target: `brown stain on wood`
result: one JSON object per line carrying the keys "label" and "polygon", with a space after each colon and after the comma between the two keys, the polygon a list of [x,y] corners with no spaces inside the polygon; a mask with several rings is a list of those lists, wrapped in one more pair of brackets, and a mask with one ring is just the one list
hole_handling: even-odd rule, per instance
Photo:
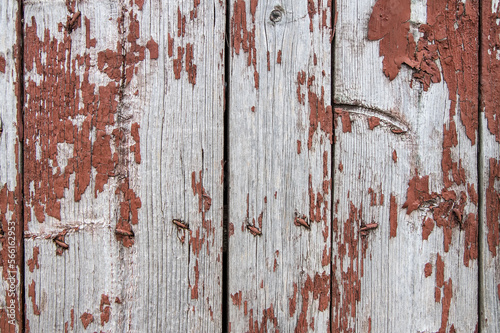
{"label": "brown stain on wood", "polygon": [[92,314],[86,312],[82,314],[80,318],[84,329],[88,329],[87,328],[94,320],[94,318]]}

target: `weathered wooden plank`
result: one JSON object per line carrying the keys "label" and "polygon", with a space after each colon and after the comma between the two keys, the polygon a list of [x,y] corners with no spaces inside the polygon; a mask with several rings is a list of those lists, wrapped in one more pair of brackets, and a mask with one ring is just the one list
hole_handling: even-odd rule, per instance
{"label": "weathered wooden plank", "polygon": [[500,332],[500,326],[500,178],[500,70],[499,45],[500,26],[499,22],[500,14],[499,0],[482,1],[481,22],[481,83],[480,142],[480,195],[481,223],[480,232],[481,244],[480,252],[481,268],[480,285],[481,332]]}
{"label": "weathered wooden plank", "polygon": [[18,78],[20,62],[19,54],[21,47],[18,30],[21,17],[18,2],[14,0],[0,2],[0,29],[1,33],[0,42],[0,95],[2,99],[0,106],[0,239],[1,246],[0,255],[0,279],[2,287],[0,294],[0,332],[21,332],[23,327],[22,318],[23,305],[21,293],[22,287],[22,192],[20,153],[22,149],[20,139],[22,135],[22,125],[18,117],[19,98],[21,89]]}
{"label": "weathered wooden plank", "polygon": [[374,0],[354,1],[338,0],[337,4],[338,18],[335,43],[334,92],[335,105],[334,204],[332,265],[333,269],[332,329],[336,331],[389,332],[472,332],[477,328],[478,220],[477,170],[478,74],[478,1],[410,1]]}
{"label": "weathered wooden plank", "polygon": [[229,97],[229,264],[229,329],[233,332],[281,331],[285,332],[326,331],[329,324],[330,288],[330,234],[332,118],[331,99],[331,1],[283,1],[279,4],[255,1],[233,0],[230,7],[231,29]]}
{"label": "weathered wooden plank", "polygon": [[28,230],[26,234],[26,256],[27,322],[33,331],[118,331],[123,332],[212,331],[221,326],[222,169],[223,141],[224,5],[217,1],[168,2],[137,1],[28,1],[25,5],[25,37],[26,105],[25,122],[27,129],[25,150]]}

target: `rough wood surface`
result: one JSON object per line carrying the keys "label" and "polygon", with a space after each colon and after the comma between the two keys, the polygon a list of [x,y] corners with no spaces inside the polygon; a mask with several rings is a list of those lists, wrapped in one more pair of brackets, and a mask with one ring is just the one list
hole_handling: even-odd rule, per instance
{"label": "rough wood surface", "polygon": [[280,3],[236,0],[231,2],[230,11],[229,150],[230,185],[229,192],[229,329],[233,332],[281,331],[286,332],[327,331],[329,324],[330,290],[331,188],[332,109],[330,105],[331,69],[331,1],[284,1]]}
{"label": "rough wood surface", "polygon": [[478,1],[415,1],[369,0],[357,1],[337,0],[338,19],[336,28],[334,81],[335,123],[333,251],[332,329],[336,331],[383,332],[472,332],[477,328],[478,244],[477,120],[478,110]]}
{"label": "rough wood surface", "polygon": [[0,94],[1,98],[0,109],[0,240],[1,247],[0,254],[0,332],[18,332],[22,330],[22,317],[23,305],[21,296],[22,286],[22,196],[20,148],[20,138],[22,134],[22,121],[18,117],[18,100],[20,89],[18,76],[21,60],[19,56],[20,44],[18,38],[19,9],[17,0],[8,0],[0,2]]}
{"label": "rough wood surface", "polygon": [[482,51],[481,72],[481,98],[480,129],[481,139],[480,152],[481,218],[481,226],[480,230],[481,244],[480,254],[481,258],[480,297],[481,319],[481,332],[500,332],[500,326],[500,45],[499,41],[500,29],[500,4],[498,0],[489,0],[482,3],[481,22],[482,29],[481,34]]}
{"label": "rough wood surface", "polygon": [[222,215],[223,95],[225,7],[220,1],[191,2],[129,1],[34,1],[25,1],[25,69],[26,91],[25,192],[27,203],[26,259],[27,323],[32,331],[181,332],[216,331],[221,325]]}

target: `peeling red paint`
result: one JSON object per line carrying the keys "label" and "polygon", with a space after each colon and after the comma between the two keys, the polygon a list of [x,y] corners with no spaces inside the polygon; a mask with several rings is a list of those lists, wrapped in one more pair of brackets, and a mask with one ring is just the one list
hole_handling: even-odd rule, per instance
{"label": "peeling red paint", "polygon": [[93,315],[89,313],[86,312],[82,314],[80,318],[83,326],[85,330],[94,320]]}
{"label": "peeling red paint", "polygon": [[430,276],[432,273],[432,265],[430,262],[425,264],[424,273],[426,278]]}
{"label": "peeling red paint", "polygon": [[376,127],[380,125],[380,118],[372,116],[373,117],[369,117],[368,120],[369,129],[372,130]]}
{"label": "peeling red paint", "polygon": [[198,259],[196,259],[196,262],[194,268],[195,282],[193,286],[192,287],[190,283],[191,295],[191,299],[198,299],[198,291],[199,285],[198,287],[199,279],[199,270]]}
{"label": "peeling red paint", "polygon": [[232,11],[233,15],[231,19],[231,45],[233,54],[239,55],[241,50],[248,55],[247,62],[247,66],[253,66],[254,72],[254,84],[257,91],[259,88],[259,74],[257,71],[257,57],[255,43],[255,33],[256,35],[255,18],[257,0],[250,0],[250,13],[252,17],[251,30],[249,30],[247,26],[246,5],[244,0],[236,0],[233,5],[233,9]]}
{"label": "peeling red paint", "polygon": [[396,150],[393,150],[392,157],[392,158],[395,164],[396,162],[397,164],[397,154]]}
{"label": "peeling red paint", "polygon": [[35,281],[33,279],[30,285],[29,283],[28,290],[28,295],[31,299],[33,308],[33,313],[38,316],[40,315],[40,311],[38,306],[36,303],[36,302]]}
{"label": "peeling red paint", "polygon": [[307,315],[309,307],[309,301],[318,300],[318,312],[326,311],[330,305],[330,276],[323,272],[322,274],[316,273],[313,279],[308,275],[304,284],[301,289],[302,303],[301,311],[299,315],[297,325],[295,329],[295,333],[302,332],[309,332],[308,325]]}
{"label": "peeling red paint", "polygon": [[398,227],[397,214],[398,212],[396,198],[392,193],[390,196],[390,238],[396,237],[397,235],[397,225]]}
{"label": "peeling red paint", "polygon": [[[333,272],[339,272],[339,277],[332,280],[332,330],[342,332],[349,331],[350,327],[349,320],[356,318],[356,307],[361,298],[361,278],[363,275],[363,261],[366,255],[367,245],[366,237],[361,237],[360,229],[362,225],[366,225],[362,219],[362,207],[358,208],[350,201],[349,218],[342,223],[342,233],[336,232],[335,237],[332,241],[337,247],[337,251],[338,255],[333,257],[332,268]],[[339,230],[335,225],[340,222],[334,220],[334,230]]]}
{"label": "peeling red paint", "polygon": [[[91,59],[91,54],[71,54],[72,40],[68,32],[64,31],[61,41],[53,37],[47,29],[42,39],[38,37],[35,18],[31,18],[31,25],[26,26],[25,66],[28,73],[34,70],[44,78],[38,83],[29,79],[26,84],[25,97],[27,106],[25,114],[26,126],[25,158],[26,164],[25,187],[34,186],[35,191],[28,191],[27,205],[33,207],[38,222],[44,222],[46,214],[60,220],[60,201],[64,195],[64,190],[70,187],[70,176],[74,174],[74,200],[78,202],[90,183],[92,167],[96,169],[95,186],[95,196],[102,192],[110,177],[118,176],[126,170],[130,164],[125,147],[129,147],[130,151],[135,153],[135,162],[140,164],[140,154],[138,126],[121,120],[119,102],[122,96],[121,85],[126,85],[131,81],[139,63],[143,60],[145,47],[136,43],[139,36],[139,23],[132,9],[129,14],[130,19],[129,30],[125,41],[118,43],[116,51],[108,49],[98,52],[97,59]],[[141,207],[140,200],[129,186],[128,177],[119,177],[120,181],[115,193],[124,200],[120,205],[120,219],[117,223],[117,230],[131,231],[130,223],[137,224],[137,209]],[[89,71],[92,61],[97,60],[97,68],[113,80],[106,85],[97,87],[89,81]],[[58,166],[57,161],[57,146],[61,143],[73,145],[73,156],[69,157],[66,166]],[[90,20],[85,17],[86,35],[86,46],[95,48],[95,40],[90,38]],[[134,241],[122,235],[116,238],[122,240],[125,246],[130,246]],[[150,57],[154,57],[154,43],[150,40]],[[81,117],[80,126],[74,123],[75,117]],[[37,156],[37,146],[42,148],[41,156]],[[91,136],[92,130],[96,132],[95,142]],[[41,106],[51,112],[40,112]],[[27,222],[31,219],[28,209]],[[127,136],[124,132],[131,132],[131,137]],[[131,146],[132,137],[136,143]],[[43,70],[51,67],[51,71]],[[51,124],[50,128],[43,124]],[[39,134],[40,129],[45,135]]]}
{"label": "peeling red paint", "polygon": [[407,208],[407,212],[408,216],[412,212],[417,209],[426,201],[428,201],[436,197],[435,193],[429,194],[429,176],[425,176],[420,178],[417,169],[416,174],[409,182],[407,193],[407,201],[403,204],[403,208]]}
{"label": "peeling red paint", "polygon": [[486,210],[486,216],[487,238],[488,248],[493,258],[497,256],[497,249],[500,243],[500,198],[499,191],[495,187],[495,182],[500,180],[500,160],[496,160],[493,158],[489,158],[488,186],[486,190],[486,200],[485,204]]}
{"label": "peeling red paint", "polygon": [[0,71],[1,73],[5,73],[6,71],[6,60],[4,56],[0,55]]}
{"label": "peeling red paint", "polygon": [[276,62],[279,64],[283,63],[282,62],[282,52],[283,51],[279,50],[278,49],[277,58]]}
{"label": "peeling red paint", "polygon": [[197,66],[193,63],[194,56],[193,55],[193,45],[189,43],[187,43],[186,48],[186,71],[188,74],[188,81],[193,85],[197,84],[196,83]]}
{"label": "peeling red paint", "polygon": [[39,261],[38,263],[39,248],[38,246],[34,246],[33,249],[33,255],[32,259],[28,259],[27,264],[29,268],[30,272],[34,273],[35,266],[38,270],[40,268]]}
{"label": "peeling red paint", "polygon": [[289,297],[289,313],[290,317],[293,317],[294,313],[295,315],[297,300],[297,292],[298,290],[297,283],[294,282],[293,285],[294,290],[293,295],[290,299]]}
{"label": "peeling red paint", "polygon": [[441,82],[441,74],[437,63],[438,59],[442,67],[442,75],[447,84],[451,103],[450,108],[450,119],[454,116],[458,104],[460,111],[460,119],[465,127],[467,136],[474,146],[478,124],[477,101],[478,65],[477,56],[479,48],[477,40],[478,30],[478,1],[467,1],[465,4],[458,0],[443,0],[435,1],[427,5],[427,24],[421,24],[418,29],[423,35],[416,44],[409,30],[410,11],[410,0],[401,1],[393,0],[378,0],[374,7],[369,23],[368,40],[380,40],[380,54],[383,58],[384,74],[392,81],[397,75],[403,63],[415,70],[414,79],[422,83],[424,90],[428,89],[431,83]]}
{"label": "peeling red paint", "polygon": [[312,146],[312,139],[315,132],[320,128],[327,137],[332,145],[333,143],[333,120],[332,107],[329,105],[325,105],[324,87],[321,87],[321,93],[320,98],[313,90],[313,84],[316,76],[310,76],[307,81],[308,98],[309,106],[309,130],[308,149],[311,150]]}
{"label": "peeling red paint", "polygon": [[301,152],[301,141],[299,140],[297,140],[297,154],[300,154]]}
{"label": "peeling red paint", "polygon": [[492,12],[492,0],[484,0],[482,5],[481,20],[482,33],[481,72],[481,108],[487,121],[486,125],[490,133],[495,136],[496,142],[500,143],[500,100],[498,97],[500,93],[500,59],[498,59],[498,53],[500,49],[500,44],[498,37],[500,34],[500,25],[497,23],[500,16],[500,6],[497,6],[496,12]]}
{"label": "peeling red paint", "polygon": [[431,219],[433,218],[426,218],[422,226],[422,239],[424,240],[428,240],[429,235],[431,234],[434,228],[434,221]]}
{"label": "peeling red paint", "polygon": [[111,313],[111,309],[110,305],[109,296],[102,294],[101,297],[100,306],[99,308],[101,313],[100,317],[101,321],[101,326],[104,326],[105,323],[109,322]]}

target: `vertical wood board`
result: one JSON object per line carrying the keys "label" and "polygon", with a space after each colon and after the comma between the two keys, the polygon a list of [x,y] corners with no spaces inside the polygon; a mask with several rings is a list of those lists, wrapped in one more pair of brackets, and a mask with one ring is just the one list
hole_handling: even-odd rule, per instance
{"label": "vertical wood board", "polygon": [[481,321],[481,332],[500,332],[500,50],[499,46],[500,30],[500,13],[499,2],[495,0],[488,0],[481,3],[481,46],[481,96],[480,129],[481,140],[480,145],[480,182],[481,190],[480,195],[481,211],[482,215],[480,232],[481,242],[480,254],[481,258],[480,297]]}
{"label": "vertical wood board", "polygon": [[18,101],[20,93],[19,72],[21,61],[19,54],[21,46],[18,39],[19,9],[17,1],[10,0],[0,2],[0,29],[1,33],[0,42],[0,94],[2,98],[0,105],[0,164],[0,275],[1,286],[0,295],[0,332],[20,332],[23,326],[22,319],[23,306],[22,301],[22,222],[22,179],[21,173],[22,163],[20,159],[21,149],[20,138],[22,134],[22,124],[18,117]]}
{"label": "vertical wood board", "polygon": [[332,329],[336,331],[417,332],[473,331],[477,328],[478,222],[477,142],[478,86],[478,1],[414,1],[368,0],[355,2],[339,0],[337,4],[338,18],[336,27],[334,80],[335,120],[333,251]]}
{"label": "vertical wood board", "polygon": [[27,208],[26,257],[27,321],[33,331],[48,329],[56,331],[213,331],[220,326],[221,290],[222,203],[223,71],[223,48],[224,6],[218,2],[169,4],[156,1],[49,1],[30,1],[25,3],[25,35],[26,107],[25,122],[28,129],[25,145]]}
{"label": "vertical wood board", "polygon": [[331,7],[331,1],[284,1],[279,4],[270,2],[231,0],[230,18],[229,141],[229,317],[229,330],[233,332],[255,331],[327,331],[330,319],[330,235],[332,118],[331,99]]}

